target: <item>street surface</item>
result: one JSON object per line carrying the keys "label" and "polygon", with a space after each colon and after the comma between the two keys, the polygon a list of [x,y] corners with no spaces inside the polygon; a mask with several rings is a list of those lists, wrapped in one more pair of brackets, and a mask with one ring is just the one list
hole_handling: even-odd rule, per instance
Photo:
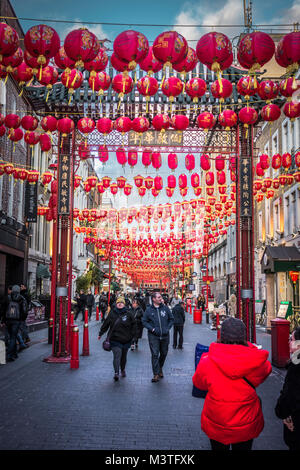
{"label": "street surface", "polygon": [[[184,350],[173,350],[171,341],[164,370],[165,378],[158,383],[151,383],[152,374],[150,350],[145,329],[137,351],[128,351],[127,377],[113,382],[112,352],[105,352],[97,338],[100,324],[93,318],[89,325],[89,336],[90,356],[80,356],[80,368],[72,371],[69,364],[51,364],[42,361],[50,355],[52,346],[47,344],[47,329],[31,333],[32,345],[20,354],[15,362],[0,366],[0,450],[91,450],[96,449],[115,450],[210,450],[209,440],[200,428],[200,416],[204,400],[192,396],[192,376],[194,372],[194,352],[197,341],[207,346],[216,339],[216,331],[203,321],[201,325],[193,324],[192,315],[186,313],[187,320],[184,331]],[[287,450],[282,438],[282,423],[274,415],[274,407],[283,383],[286,370],[273,367],[273,373],[257,390],[262,400],[266,427],[254,443],[253,450]],[[271,352],[271,337],[261,329],[257,331],[257,342]],[[82,351],[82,322],[78,321],[80,328],[80,355]]]}

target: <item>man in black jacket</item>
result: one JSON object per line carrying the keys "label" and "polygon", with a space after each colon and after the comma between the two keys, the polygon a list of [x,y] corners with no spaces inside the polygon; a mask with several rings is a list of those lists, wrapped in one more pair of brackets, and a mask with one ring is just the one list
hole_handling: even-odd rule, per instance
{"label": "man in black jacket", "polygon": [[152,296],[152,305],[148,305],[144,314],[142,321],[144,327],[148,329],[148,337],[152,358],[152,363],[153,375],[152,382],[158,382],[160,378],[164,377],[162,369],[166,359],[168,351],[169,339],[169,329],[173,326],[174,320],[173,316],[168,306],[164,304],[161,294],[158,292],[154,292]]}
{"label": "man in black jacket", "polygon": [[75,320],[77,320],[77,318],[80,312],[81,312],[82,316],[82,321],[84,321],[85,310],[86,304],[86,295],[85,295],[83,290],[81,288],[79,296],[77,298],[77,305],[78,309],[75,315],[74,321]]}
{"label": "man in black jacket", "polygon": [[20,295],[24,297],[27,303],[27,312],[25,320],[20,322],[20,329],[23,341],[28,344],[30,341],[29,333],[26,321],[27,316],[30,309],[31,299],[31,297],[25,284],[21,284],[20,289]]}
{"label": "man in black jacket", "polygon": [[92,312],[95,304],[95,300],[94,296],[89,288],[86,298],[86,305],[88,309],[88,316],[89,320],[91,320]]}
{"label": "man in black jacket", "polygon": [[184,302],[181,302],[176,305],[175,306],[172,311],[174,317],[173,336],[173,348],[176,349],[177,345],[177,339],[179,334],[178,350],[179,349],[183,349],[183,331],[185,319]]}

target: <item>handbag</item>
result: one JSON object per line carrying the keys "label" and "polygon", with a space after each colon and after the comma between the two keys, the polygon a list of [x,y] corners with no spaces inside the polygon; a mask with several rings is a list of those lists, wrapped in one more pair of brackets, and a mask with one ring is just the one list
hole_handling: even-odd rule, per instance
{"label": "handbag", "polygon": [[[256,392],[256,387],[245,377],[243,377],[243,380],[246,381],[247,384],[250,385]],[[262,407],[262,402],[261,398],[257,395],[259,399],[261,405]]]}
{"label": "handbag", "polygon": [[116,325],[120,319],[118,318],[111,329],[110,330],[105,340],[104,340],[102,345],[104,350],[107,351],[111,351],[111,349],[110,338],[114,329]]}

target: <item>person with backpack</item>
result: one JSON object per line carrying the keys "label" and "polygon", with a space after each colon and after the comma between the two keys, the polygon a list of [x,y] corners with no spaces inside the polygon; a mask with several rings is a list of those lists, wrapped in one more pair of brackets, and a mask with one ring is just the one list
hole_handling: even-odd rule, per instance
{"label": "person with backpack", "polygon": [[7,362],[13,362],[17,357],[17,337],[20,326],[20,321],[25,321],[27,314],[27,304],[25,299],[20,293],[20,287],[17,285],[12,286],[11,294],[9,294],[5,300],[2,305],[1,320],[5,323],[9,337],[9,341],[7,351]]}

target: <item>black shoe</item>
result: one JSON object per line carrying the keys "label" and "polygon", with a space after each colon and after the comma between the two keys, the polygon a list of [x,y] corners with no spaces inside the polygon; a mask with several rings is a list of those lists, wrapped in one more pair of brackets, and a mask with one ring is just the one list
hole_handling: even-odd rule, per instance
{"label": "black shoe", "polygon": [[119,379],[119,374],[116,373],[114,376],[114,381],[118,381]]}
{"label": "black shoe", "polygon": [[184,348],[181,346],[182,347],[178,346],[178,349],[182,350]]}
{"label": "black shoe", "polygon": [[18,352],[20,352],[28,348],[29,346],[25,344],[24,346],[20,346],[18,350]]}
{"label": "black shoe", "polygon": [[160,379],[164,378],[164,377],[162,370],[159,374],[159,378],[162,378]]}
{"label": "black shoe", "polygon": [[154,376],[151,381],[154,382],[159,382],[159,375],[154,375]]}
{"label": "black shoe", "polygon": [[9,357],[7,360],[7,362],[14,362],[15,359],[13,357]]}

